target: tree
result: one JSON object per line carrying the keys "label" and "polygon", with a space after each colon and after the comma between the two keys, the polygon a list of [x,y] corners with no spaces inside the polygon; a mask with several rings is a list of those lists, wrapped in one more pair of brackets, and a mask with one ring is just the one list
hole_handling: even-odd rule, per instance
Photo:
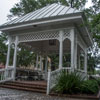
{"label": "tree", "polygon": [[19,46],[17,56],[17,66],[26,66],[27,68],[27,66],[35,63],[35,56],[34,52],[30,51],[31,50],[25,49],[23,46]]}
{"label": "tree", "polygon": [[97,43],[100,48],[100,0],[92,0],[93,5],[89,8],[85,10],[85,12],[87,16],[88,20],[89,19],[88,23],[90,27],[90,31],[93,35],[94,42],[98,42]]}
{"label": "tree", "polygon": [[2,33],[0,33],[0,63],[1,63],[5,64],[6,60],[7,51],[7,47],[6,43],[7,39],[6,35]]}

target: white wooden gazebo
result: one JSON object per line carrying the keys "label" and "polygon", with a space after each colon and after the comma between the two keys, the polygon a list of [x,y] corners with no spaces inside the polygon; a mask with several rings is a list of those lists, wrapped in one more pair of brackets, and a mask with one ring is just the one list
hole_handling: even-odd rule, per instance
{"label": "white wooden gazebo", "polygon": [[[87,71],[87,51],[88,47],[92,45],[92,36],[89,32],[86,26],[85,27],[85,22],[86,18],[84,13],[75,9],[58,4],[54,3],[54,4],[49,5],[38,10],[32,12],[23,16],[6,23],[1,26],[0,27],[0,31],[5,32],[8,36],[8,42],[9,40],[7,57],[6,68],[1,70],[0,69],[0,74],[4,74],[5,77],[1,79],[1,83],[2,82],[9,80],[15,79],[16,65],[17,50],[17,46],[21,43],[23,45],[27,47],[30,47],[33,51],[34,52],[38,54],[36,55],[40,55],[40,62],[42,63],[42,56],[46,56],[44,57],[47,58],[48,54],[58,54],[59,56],[59,62],[58,69],[57,69],[54,71],[48,72],[48,84],[47,93],[49,93],[50,89],[54,86],[54,82],[55,78],[62,69],[64,69],[72,71],[77,70],[81,73],[86,75]],[[63,57],[66,52],[70,53],[71,58],[70,62],[71,62],[70,66],[63,66]],[[12,68],[10,65],[9,67],[10,51],[10,47],[12,43],[15,44],[15,48],[13,62]],[[84,60],[83,67],[85,68],[81,69],[80,64],[81,63],[80,58],[81,54],[82,55],[83,55]],[[45,64],[45,70],[47,73],[47,61]],[[41,66],[42,64],[40,64],[40,68],[41,70]]]}

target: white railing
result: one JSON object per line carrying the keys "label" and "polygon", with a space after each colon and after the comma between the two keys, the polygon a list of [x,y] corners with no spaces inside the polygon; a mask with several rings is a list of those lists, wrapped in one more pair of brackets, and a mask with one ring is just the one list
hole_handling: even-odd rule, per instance
{"label": "white railing", "polygon": [[13,79],[14,69],[13,67],[9,68],[5,69],[7,68],[4,69],[0,69],[0,83],[11,80]]}
{"label": "white railing", "polygon": [[72,70],[72,68],[61,68],[63,69],[58,69],[54,71],[50,72],[49,70],[48,74],[47,87],[47,94],[49,94],[52,88],[56,85],[56,82],[57,76],[58,78],[62,70],[66,70],[66,72],[71,72]]}
{"label": "white railing", "polygon": [[78,75],[82,77],[83,79],[87,79],[87,73],[83,70],[75,69],[74,71],[73,68],[70,67],[66,68],[63,67],[62,69],[58,69],[54,71],[50,72],[49,70],[48,74],[47,87],[47,94],[49,94],[51,90],[56,84],[57,77],[59,77],[59,76],[62,71],[63,70],[64,70],[68,73],[75,71],[76,71]]}
{"label": "white railing", "polygon": [[87,79],[87,77],[88,79],[87,74],[84,70],[77,69],[75,71],[78,73],[76,74],[80,74],[78,75],[82,77],[82,79]]}

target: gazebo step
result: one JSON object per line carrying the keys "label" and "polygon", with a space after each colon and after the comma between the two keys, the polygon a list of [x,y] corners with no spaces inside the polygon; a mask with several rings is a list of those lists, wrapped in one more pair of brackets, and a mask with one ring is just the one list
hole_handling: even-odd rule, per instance
{"label": "gazebo step", "polygon": [[45,83],[44,85],[42,81],[39,85],[38,81],[36,85],[36,82],[28,82],[30,83],[26,82],[7,82],[3,84],[0,84],[0,87],[6,88],[15,89],[21,90],[30,91],[42,93],[46,93],[46,89],[47,87]]}
{"label": "gazebo step", "polygon": [[12,86],[21,87],[32,88],[37,89],[46,90],[46,87],[42,86],[38,86],[38,85],[33,86],[29,85],[30,86],[23,84],[24,85],[20,84],[8,83],[3,85],[7,85]]}
{"label": "gazebo step", "polygon": [[47,82],[45,81],[11,81],[9,82],[4,83],[7,84],[9,83],[10,85],[10,83],[15,84],[22,84],[29,85],[34,86],[32,85],[36,86],[34,85],[47,87]]}

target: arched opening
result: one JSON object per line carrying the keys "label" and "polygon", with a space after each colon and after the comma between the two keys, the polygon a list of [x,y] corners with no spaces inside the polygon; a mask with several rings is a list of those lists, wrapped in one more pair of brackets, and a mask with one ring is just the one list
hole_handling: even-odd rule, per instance
{"label": "arched opening", "polygon": [[77,46],[77,68],[81,70],[84,70],[85,64],[85,53],[83,49],[78,45]]}
{"label": "arched opening", "polygon": [[63,42],[63,67],[71,67],[71,41],[70,40],[66,38]]}
{"label": "arched opening", "polygon": [[[55,39],[53,40],[46,40],[38,41],[26,42],[22,42],[18,45],[17,60],[17,66],[19,69],[22,68],[30,70],[34,72],[35,71],[45,73],[43,72],[47,73],[49,68],[52,71],[57,69],[59,65],[59,41]],[[32,73],[31,76],[33,75]]]}
{"label": "arched opening", "polygon": [[13,66],[14,53],[15,45],[13,42],[10,46],[10,55],[9,62],[8,66]]}

